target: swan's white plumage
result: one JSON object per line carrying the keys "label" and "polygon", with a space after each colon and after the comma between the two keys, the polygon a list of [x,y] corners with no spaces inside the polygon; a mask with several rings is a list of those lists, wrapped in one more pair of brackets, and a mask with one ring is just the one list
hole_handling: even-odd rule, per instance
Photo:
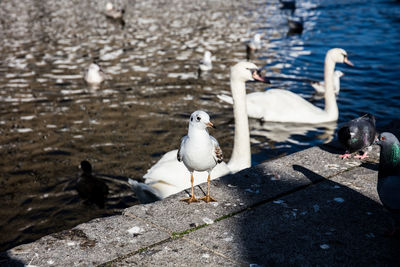
{"label": "swan's white plumage", "polygon": [[[178,150],[172,150],[163,155],[163,156],[155,165],[151,167],[143,177],[146,183],[157,189],[161,197],[163,198],[191,187],[190,178],[190,173],[183,163],[177,160],[177,154]],[[230,170],[225,162],[221,162],[212,170],[211,175],[212,179],[228,174]],[[207,182],[208,172],[198,172],[194,171],[195,181],[195,185]]]}
{"label": "swan's white plumage", "polygon": [[[347,58],[347,54],[345,50],[339,48],[335,48],[328,51],[325,58],[324,76],[325,90],[325,110],[317,107],[298,95],[290,91],[279,89],[274,89],[263,92],[257,92],[246,95],[248,116],[253,118],[262,119],[266,121],[278,122],[308,123],[313,124],[337,121],[339,113],[333,86],[334,86],[333,76],[336,63],[345,63],[351,66],[353,65]],[[226,101],[226,96],[219,97],[221,100]]]}
{"label": "swan's white plumage", "polygon": [[[247,96],[248,113],[249,117],[262,119],[266,121],[275,121],[278,117],[280,122],[314,123],[333,121],[334,117],[326,116],[326,113],[321,109],[315,106],[300,96],[289,91],[277,89],[272,89],[265,92],[257,92],[249,94]],[[266,113],[265,106],[269,106]],[[263,103],[263,105],[259,105],[259,103]]]}
{"label": "swan's white plumage", "polygon": [[149,203],[154,202],[161,199],[159,192],[154,188],[147,184],[141,183],[135,180],[128,178],[128,182],[131,186],[132,190],[134,191],[136,196],[139,200],[141,204],[145,204]]}

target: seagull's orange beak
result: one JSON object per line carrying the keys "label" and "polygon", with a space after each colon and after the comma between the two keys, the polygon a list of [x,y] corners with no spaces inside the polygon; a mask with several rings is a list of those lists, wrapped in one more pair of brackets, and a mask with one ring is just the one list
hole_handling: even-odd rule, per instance
{"label": "seagull's orange beak", "polygon": [[214,123],[209,122],[205,124],[207,125],[206,126],[211,128],[215,128],[213,129],[217,128],[212,124]]}

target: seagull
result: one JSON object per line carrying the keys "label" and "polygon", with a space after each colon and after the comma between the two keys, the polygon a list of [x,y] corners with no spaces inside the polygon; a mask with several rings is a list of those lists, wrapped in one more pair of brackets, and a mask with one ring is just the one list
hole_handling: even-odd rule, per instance
{"label": "seagull", "polygon": [[99,65],[95,63],[91,63],[89,66],[89,67],[84,76],[85,81],[89,84],[92,85],[97,86],[101,84],[105,79],[106,75],[105,74]]}
{"label": "seagull", "polygon": [[212,55],[210,51],[205,51],[204,54],[202,61],[201,59],[200,61],[198,69],[198,77],[200,77],[202,72],[206,72],[212,70],[212,59],[211,57]]}
{"label": "seagull", "polygon": [[189,124],[188,134],[182,138],[181,144],[177,154],[178,161],[183,162],[190,173],[191,189],[191,196],[181,200],[189,203],[199,201],[195,198],[194,189],[193,181],[194,183],[193,172],[198,170],[199,172],[206,171],[208,172],[208,190],[206,195],[200,199],[206,202],[215,202],[216,200],[210,196],[210,173],[217,164],[222,162],[223,158],[222,151],[217,140],[208,133],[207,128],[210,127],[215,128],[213,124],[210,121],[209,115],[203,111],[199,110],[191,113]]}
{"label": "seagull", "polygon": [[[340,90],[340,78],[345,75],[344,74],[342,71],[338,70],[337,69],[334,73],[333,78],[333,83],[335,94],[338,95]],[[315,81],[311,81],[310,84],[315,90],[317,94],[324,94],[325,92],[325,85],[324,81],[318,81],[320,82]]]}
{"label": "seagull", "polygon": [[125,11],[124,9],[118,10],[120,9],[115,9],[112,3],[110,2],[109,1],[106,5],[106,9],[105,13],[104,13],[106,17],[117,20],[120,19],[122,19],[123,16]]}
{"label": "seagull", "polygon": [[250,41],[246,45],[246,57],[248,61],[251,57],[252,53],[260,49],[261,49],[261,35],[260,33],[256,33]]}
{"label": "seagull", "polygon": [[[345,146],[346,150],[345,154],[339,156],[344,159],[345,159],[350,157],[351,153],[363,150],[364,148],[368,148],[372,145],[375,140],[376,136],[375,121],[375,117],[370,114],[366,114],[361,117],[352,120],[348,122],[341,126],[337,133],[339,142]],[[356,155],[355,158],[363,159],[367,157],[367,151],[360,155]]]}
{"label": "seagull", "polygon": [[118,22],[123,26],[125,25],[125,21],[123,20],[123,16],[125,12],[125,10],[124,9],[118,10],[120,9],[115,9],[112,3],[110,2],[109,1],[106,5],[106,9],[104,13],[105,16],[110,19]]}
{"label": "seagull", "polygon": [[377,144],[381,147],[378,174],[377,191],[380,199],[385,208],[390,212],[395,222],[393,229],[389,234],[393,236],[400,232],[400,144],[397,138],[391,133],[385,132],[380,134],[374,144]]}

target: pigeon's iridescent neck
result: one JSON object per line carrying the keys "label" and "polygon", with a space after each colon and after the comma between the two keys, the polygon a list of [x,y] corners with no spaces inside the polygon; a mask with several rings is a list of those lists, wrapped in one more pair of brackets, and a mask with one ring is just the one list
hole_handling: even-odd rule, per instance
{"label": "pigeon's iridescent neck", "polygon": [[395,143],[393,144],[389,144],[384,147],[382,147],[381,151],[379,167],[379,174],[378,178],[385,178],[385,177],[398,174],[400,170],[400,145]]}
{"label": "pigeon's iridescent neck", "polygon": [[400,162],[400,148],[399,144],[393,144],[391,150],[391,160],[394,165],[398,165]]}

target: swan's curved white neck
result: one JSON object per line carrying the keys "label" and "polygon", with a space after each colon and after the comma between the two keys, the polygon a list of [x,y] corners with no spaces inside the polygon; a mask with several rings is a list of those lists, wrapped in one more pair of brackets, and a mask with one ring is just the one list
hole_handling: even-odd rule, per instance
{"label": "swan's curved white neck", "polygon": [[334,85],[334,76],[335,62],[330,56],[328,52],[325,59],[324,72],[325,94],[325,110],[329,116],[333,119],[331,120],[336,120],[338,117],[339,111],[338,113],[338,108],[336,100]]}
{"label": "swan's curved white neck", "polygon": [[233,172],[236,172],[243,169],[251,166],[251,156],[250,143],[249,126],[247,113],[246,98],[246,91],[245,82],[234,78],[234,75],[231,75],[231,81],[230,79],[233,102],[233,107],[235,123],[234,144],[231,158],[228,164],[229,169]]}

